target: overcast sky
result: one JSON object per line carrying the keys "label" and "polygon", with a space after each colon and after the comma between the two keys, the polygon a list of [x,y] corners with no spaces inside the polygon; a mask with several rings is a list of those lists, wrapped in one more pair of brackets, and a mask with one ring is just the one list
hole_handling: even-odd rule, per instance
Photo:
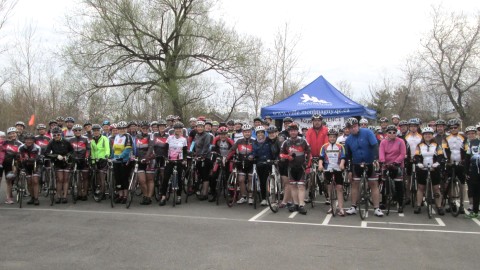
{"label": "overcast sky", "polygon": [[[480,11],[480,1],[454,0],[437,1],[433,0],[414,0],[392,1],[379,0],[371,1],[345,0],[341,1],[297,0],[220,0],[215,12],[230,24],[235,26],[238,31],[261,37],[267,46],[271,46],[276,32],[283,24],[288,23],[292,34],[301,37],[297,46],[297,53],[299,58],[298,69],[304,76],[305,85],[321,75],[334,84],[341,80],[349,82],[358,97],[367,91],[369,85],[378,81],[383,74],[398,76],[398,70],[404,62],[406,57],[418,49],[422,34],[431,27],[430,14],[433,6],[441,3],[446,9],[467,12]],[[63,16],[70,10],[76,8],[77,0],[20,0],[4,30],[3,37],[11,35],[29,21],[37,25],[37,37],[50,47],[58,47],[64,39],[59,32],[63,24]]]}

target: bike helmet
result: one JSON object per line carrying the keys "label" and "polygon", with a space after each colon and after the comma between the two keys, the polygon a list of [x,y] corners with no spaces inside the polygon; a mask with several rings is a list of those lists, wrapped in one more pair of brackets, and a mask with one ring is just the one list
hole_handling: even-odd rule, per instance
{"label": "bike helmet", "polygon": [[276,126],[270,126],[267,128],[267,132],[270,133],[277,132],[278,130]]}
{"label": "bike helmet", "polygon": [[253,129],[252,128],[252,126],[250,124],[246,123],[244,125],[243,123],[242,130],[245,131]]}
{"label": "bike helmet", "polygon": [[158,121],[158,125],[161,126],[163,125],[164,126],[168,125],[167,124],[167,122],[165,120],[161,119],[159,120]]}
{"label": "bike helmet", "polygon": [[358,120],[356,118],[350,117],[352,118],[348,118],[346,122],[346,127],[350,127],[356,124],[358,124]]}
{"label": "bike helmet", "polygon": [[158,121],[152,121],[151,123],[150,121],[150,126],[153,127],[154,126],[158,126]]}
{"label": "bike helmet", "polygon": [[9,127],[7,130],[7,134],[9,134],[13,132],[17,132],[17,128],[15,127]]}
{"label": "bike helmet", "polygon": [[437,125],[446,125],[447,124],[445,120],[441,119],[439,119],[434,123]]}
{"label": "bike helmet", "polygon": [[422,130],[422,134],[429,133],[433,134],[434,132],[433,128],[429,127],[424,127]]}
{"label": "bike helmet", "polygon": [[372,131],[373,132],[375,132],[376,127],[374,126],[368,126],[368,129]]}
{"label": "bike helmet", "polygon": [[203,121],[197,121],[196,124],[196,126],[205,126],[205,122]]}
{"label": "bike helmet", "polygon": [[110,130],[117,129],[118,129],[118,125],[116,123],[112,123],[109,128]]}
{"label": "bike helmet", "polygon": [[217,131],[217,133],[221,134],[225,134],[228,133],[228,128],[226,127],[220,127]]}
{"label": "bike helmet", "polygon": [[316,119],[319,120],[323,120],[323,118],[321,114],[313,114],[311,118],[312,121]]}
{"label": "bike helmet", "polygon": [[401,122],[400,120],[398,124],[399,126],[408,125],[408,121],[404,120],[401,120]]}
{"label": "bike helmet", "polygon": [[82,130],[82,126],[78,124],[75,124],[72,129],[72,130],[76,131],[74,130]]}
{"label": "bike helmet", "polygon": [[46,125],[44,124],[38,124],[36,127],[37,130],[42,129],[46,129]]}
{"label": "bike helmet", "polygon": [[381,117],[379,120],[380,123],[388,123],[389,121],[387,117]]}
{"label": "bike helmet", "polygon": [[253,120],[254,122],[257,121],[263,122],[262,118],[259,116],[255,117]]}
{"label": "bike helmet", "polygon": [[144,121],[140,121],[139,124],[139,126],[143,128],[143,127],[147,127],[148,128],[150,126],[148,121],[142,120]]}
{"label": "bike helmet", "polygon": [[475,126],[477,130],[480,129],[480,123]]}
{"label": "bike helmet", "polygon": [[270,119],[271,120],[272,120],[271,116],[267,116],[269,115],[265,116],[264,120]]}
{"label": "bike helmet", "polygon": [[92,123],[88,121],[86,121],[83,125],[83,127],[89,126],[90,125],[91,127]]}
{"label": "bike helmet", "polygon": [[[133,120],[129,122],[126,127],[128,128],[133,125],[136,126],[137,126],[137,122]],[[120,126],[119,127],[120,129]]]}
{"label": "bike helmet", "polygon": [[419,119],[420,118],[412,118],[408,120],[408,124],[411,125],[420,125],[421,123]]}
{"label": "bike helmet", "polygon": [[103,125],[110,125],[110,121],[108,120],[104,120],[102,124]]}
{"label": "bike helmet", "polygon": [[235,121],[233,120],[229,120],[225,123],[228,125],[233,126],[235,123]]}
{"label": "bike helmet", "polygon": [[208,125],[206,124],[211,125],[212,125],[212,120],[210,119],[206,119],[205,121],[205,125]]}
{"label": "bike helmet", "polygon": [[388,125],[386,128],[387,133],[389,131],[397,131],[397,129],[395,125]]}
{"label": "bike helmet", "polygon": [[460,125],[460,121],[459,120],[454,118],[455,119],[451,119],[448,121],[448,125],[449,127],[454,126],[458,126]]}
{"label": "bike helmet", "polygon": [[256,127],[255,128],[255,132],[260,132],[258,131],[265,132],[265,127],[261,125]]}
{"label": "bike helmet", "polygon": [[0,137],[5,137],[6,136],[5,132],[1,131],[0,132]]}
{"label": "bike helmet", "polygon": [[476,126],[468,126],[467,128],[466,126],[465,133],[471,132],[471,131],[475,132],[478,130],[474,127]]}
{"label": "bike helmet", "polygon": [[58,124],[58,122],[57,121],[52,119],[53,120],[50,120],[48,124],[49,126],[53,124]]}
{"label": "bike helmet", "polygon": [[181,121],[181,117],[177,115],[175,115],[174,118],[174,120],[179,121]]}
{"label": "bike helmet", "polygon": [[169,115],[166,117],[166,121],[172,121],[176,118],[172,115]]}
{"label": "bike helmet", "polygon": [[121,121],[117,123],[117,128],[121,129],[123,128],[127,128],[128,125],[127,122],[123,121]]}
{"label": "bike helmet", "polygon": [[99,130],[103,128],[99,125],[99,124],[95,124],[92,126],[92,130]]}
{"label": "bike helmet", "polygon": [[294,123],[291,123],[288,127],[289,132],[291,130],[299,130],[299,127],[297,123],[293,122]]}
{"label": "bike helmet", "polygon": [[213,121],[212,124],[212,126],[219,126],[219,122],[217,121]]}
{"label": "bike helmet", "polygon": [[184,128],[184,124],[181,122],[176,122],[173,126],[174,129],[180,129]]}
{"label": "bike helmet", "polygon": [[338,136],[339,131],[337,131],[339,130],[335,128],[331,128],[329,129],[328,130],[328,135],[334,135]]}
{"label": "bike helmet", "polygon": [[368,120],[364,118],[360,119],[359,123],[362,124],[367,124],[368,126]]}
{"label": "bike helmet", "polygon": [[26,133],[24,136],[24,140],[28,140],[27,139],[31,140],[35,140],[35,136],[31,133]]}
{"label": "bike helmet", "polygon": [[285,117],[283,120],[283,122],[288,122],[292,123],[293,121],[294,120],[290,117]]}
{"label": "bike helmet", "polygon": [[21,121],[17,121],[19,122],[16,122],[15,126],[21,125],[22,126],[25,128],[25,123]]}
{"label": "bike helmet", "polygon": [[375,126],[375,132],[382,133],[383,133],[382,128],[379,126]]}
{"label": "bike helmet", "polygon": [[69,117],[65,118],[65,120],[66,124],[67,122],[71,122],[74,123],[75,121],[73,117]]}
{"label": "bike helmet", "polygon": [[395,117],[396,118],[400,120],[400,116],[397,114],[393,114],[391,117],[392,121]]}
{"label": "bike helmet", "polygon": [[52,134],[57,134],[62,133],[62,131],[60,127],[54,127],[51,131]]}
{"label": "bike helmet", "polygon": [[64,117],[60,116],[59,115],[56,119],[56,121],[60,121],[64,122],[65,121]]}
{"label": "bike helmet", "polygon": [[197,120],[197,118],[193,117],[192,116],[189,120],[189,122],[196,122]]}
{"label": "bike helmet", "polygon": [[243,125],[243,121],[239,119],[237,119],[234,121],[234,125],[241,124],[239,125]]}

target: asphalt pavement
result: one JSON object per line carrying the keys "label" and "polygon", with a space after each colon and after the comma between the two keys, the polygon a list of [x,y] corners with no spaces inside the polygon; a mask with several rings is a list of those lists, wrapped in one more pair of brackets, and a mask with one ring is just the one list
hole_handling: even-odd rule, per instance
{"label": "asphalt pavement", "polygon": [[373,211],[363,223],[359,216],[335,217],[326,214],[328,208],[320,198],[315,207],[307,206],[308,215],[292,214],[283,208],[276,214],[264,207],[255,209],[248,205],[235,205],[231,209],[223,202],[218,205],[190,197],[189,202],[173,207],[169,205],[161,207],[156,204],[145,206],[139,205],[140,197],[136,198],[129,210],[120,204],[112,208],[107,200],[97,204],[90,197],[88,201],[50,206],[46,198],[40,198],[41,206],[29,206],[19,209],[17,204],[11,205],[3,204],[5,187],[2,182],[0,212],[0,269],[199,269],[457,269],[472,269],[478,266],[478,250],[480,239],[480,222],[449,215],[439,216],[429,219],[425,211],[415,216],[411,207],[406,207],[404,215],[393,212],[383,218],[373,217]]}

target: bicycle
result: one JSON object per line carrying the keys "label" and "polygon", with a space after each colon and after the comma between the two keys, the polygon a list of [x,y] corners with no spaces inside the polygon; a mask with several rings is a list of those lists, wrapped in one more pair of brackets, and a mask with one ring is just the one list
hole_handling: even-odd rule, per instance
{"label": "bicycle", "polygon": [[[343,185],[343,194],[344,202],[347,201],[350,196],[351,192],[351,186],[350,179],[348,176],[349,169],[344,169],[342,173],[342,176],[344,180]],[[347,167],[349,166],[348,164]]]}
{"label": "bicycle", "polygon": [[311,207],[314,208],[315,204],[317,185],[319,183],[321,183],[318,172],[318,162],[319,158],[314,157],[312,160],[311,170],[308,176],[308,178],[306,182],[307,186],[306,187],[308,197],[311,204]]}
{"label": "bicycle", "polygon": [[79,172],[77,168],[79,161],[83,159],[74,158],[73,163],[74,163],[72,171],[70,173],[70,179],[69,184],[70,182],[70,192],[72,199],[73,203],[76,204],[78,197],[78,185],[80,178]]}
{"label": "bicycle", "polygon": [[[186,204],[188,202],[188,198],[194,194],[196,195],[197,199],[199,199],[201,195],[201,192],[203,183],[199,179],[196,166],[197,166],[197,162],[201,159],[197,157],[196,158],[192,158],[191,164],[190,165],[185,173],[185,178],[184,191],[186,195],[186,201],[185,199]],[[202,167],[204,166],[204,162],[202,158]]]}
{"label": "bicycle", "polygon": [[19,208],[22,208],[23,198],[26,194],[26,170],[23,168],[22,168],[18,177],[17,187],[16,194],[17,203],[19,204]]}
{"label": "bicycle", "polygon": [[136,190],[139,188],[138,177],[138,168],[139,162],[138,158],[136,158],[132,160],[129,162],[134,162],[134,169],[131,173],[130,178],[128,190],[128,197],[126,205],[127,210],[129,208],[133,200],[133,198],[136,194]]}
{"label": "bicycle", "polygon": [[238,178],[238,173],[237,166],[235,166],[241,162],[235,159],[237,158],[233,158],[233,164],[234,164],[232,172],[229,177],[227,181],[227,187],[228,191],[226,200],[228,207],[232,207],[236,202],[238,198],[238,191],[239,187]]}
{"label": "bicycle", "polygon": [[[397,169],[396,165],[390,164],[386,164],[384,167],[382,174],[385,177],[384,182],[383,195],[387,198],[386,215],[389,215],[390,209],[392,204],[394,204],[396,193],[395,186],[395,182],[392,176],[392,169],[395,170]],[[403,204],[404,204],[405,200],[403,200]],[[400,205],[403,207],[405,205]]]}
{"label": "bicycle", "polygon": [[251,183],[251,188],[253,199],[253,203],[254,209],[256,209],[258,201],[262,200],[261,199],[261,191],[260,182],[258,176],[258,174],[256,168],[256,162],[253,162],[252,178]]}
{"label": "bicycle", "polygon": [[457,161],[454,161],[451,168],[452,172],[452,176],[448,178],[445,184],[446,188],[445,188],[442,204],[443,207],[448,202],[452,216],[457,217],[460,213],[463,206],[463,191],[461,187],[460,181],[456,175],[456,170],[457,166],[459,166]]}
{"label": "bicycle", "polygon": [[418,185],[416,175],[416,166],[412,161],[412,169],[410,185],[411,201],[412,208],[415,207],[415,204],[417,200],[417,195]]}
{"label": "bicycle", "polygon": [[277,167],[278,161],[272,161],[270,160],[266,163],[272,166],[271,173],[267,178],[266,185],[267,191],[266,189],[266,194],[267,202],[271,211],[274,213],[278,213],[279,206],[278,206],[281,202],[282,182]]}
{"label": "bicycle", "polygon": [[433,215],[433,207],[435,204],[435,202],[433,192],[433,188],[430,171],[431,171],[431,169],[430,164],[427,164],[427,173],[426,184],[425,199],[427,206],[427,213],[429,218],[431,219]]}
{"label": "bicycle", "polygon": [[[100,202],[105,199],[107,195],[110,199],[112,209],[114,206],[115,192],[115,188],[114,190],[115,185],[113,182],[113,163],[111,159],[106,160],[107,164],[107,169],[106,174],[103,178],[98,181],[97,178],[98,169],[96,164],[98,161],[96,159],[92,166],[94,168],[92,171],[93,175],[92,175],[94,186],[93,198],[96,202]],[[104,181],[104,189],[109,191],[101,191],[101,185],[97,182]]]}
{"label": "bicycle", "polygon": [[222,192],[225,199],[226,197],[227,192],[225,188],[226,186],[226,169],[224,163],[224,158],[220,157],[216,157],[216,164],[218,171],[219,169],[218,176],[216,182],[216,205],[219,205],[220,194],[222,194]]}
{"label": "bicycle", "polygon": [[179,188],[179,177],[177,169],[178,162],[182,166],[181,162],[183,161],[179,160],[168,160],[169,163],[173,163],[174,165],[172,174],[169,180],[168,187],[166,191],[166,200],[168,201],[170,197],[170,192],[173,193],[173,207],[175,207],[177,202],[177,192]]}
{"label": "bicycle", "polygon": [[163,161],[163,157],[156,157],[155,160],[155,165],[154,184],[154,195],[155,199],[157,202],[160,201],[161,197],[160,190],[162,180],[163,182],[162,175],[162,171],[164,171],[164,167],[160,166],[162,165],[161,162]]}
{"label": "bicycle", "polygon": [[360,216],[361,220],[363,220],[367,217],[368,209],[370,198],[370,190],[368,184],[367,172],[368,168],[366,164],[361,162],[360,166],[362,171],[361,175],[360,186],[360,198],[358,203]]}
{"label": "bicycle", "polygon": [[[337,210],[337,199],[338,201],[336,186],[337,186],[336,181],[336,179],[333,168],[329,170],[332,178],[329,185],[330,187],[329,195],[330,201],[330,211],[333,217],[335,217]],[[324,178],[325,180],[325,175]]]}
{"label": "bicycle", "polygon": [[[50,188],[49,185],[50,185],[51,171],[52,170],[51,165],[53,163],[50,158],[46,158],[43,156],[41,157],[42,163],[41,174],[41,184],[42,182],[41,191],[43,196],[45,197],[49,197]],[[46,164],[48,164],[51,166],[46,166]]]}

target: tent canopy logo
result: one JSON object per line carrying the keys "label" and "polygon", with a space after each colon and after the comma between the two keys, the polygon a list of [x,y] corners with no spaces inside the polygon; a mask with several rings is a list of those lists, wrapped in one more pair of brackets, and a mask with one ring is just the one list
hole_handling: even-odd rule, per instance
{"label": "tent canopy logo", "polygon": [[314,103],[317,104],[327,105],[331,105],[331,102],[326,101],[318,98],[314,96],[310,96],[307,94],[303,94],[303,96],[299,98],[303,101],[302,102],[298,104],[303,104],[305,105]]}

